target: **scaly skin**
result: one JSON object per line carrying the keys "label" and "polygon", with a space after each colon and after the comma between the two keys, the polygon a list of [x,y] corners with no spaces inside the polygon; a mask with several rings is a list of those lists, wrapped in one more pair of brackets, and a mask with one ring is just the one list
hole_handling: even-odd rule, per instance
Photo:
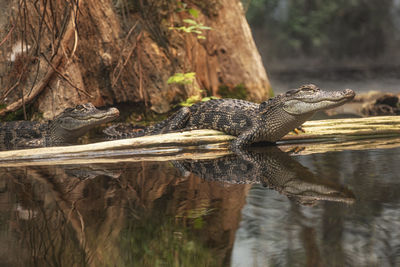
{"label": "scaly skin", "polygon": [[27,147],[52,146],[62,144],[68,144],[76,142],[78,138],[97,125],[111,121],[119,116],[119,111],[115,108],[111,108],[107,110],[99,110],[90,103],[79,105],[74,108],[68,108],[65,110],[51,121],[45,123],[26,121],[17,121],[0,123],[0,147],[7,149]]}
{"label": "scaly skin", "polygon": [[[134,137],[146,135],[152,135],[185,130],[202,129],[215,129],[237,137],[232,144],[232,148],[240,148],[259,141],[275,142],[291,131],[298,127],[313,115],[316,111],[336,107],[341,105],[354,98],[355,94],[352,90],[348,89],[341,92],[337,91],[329,92],[320,90],[316,85],[309,84],[283,94],[279,95],[260,104],[234,99],[218,99],[197,103],[190,107],[184,107],[174,114],[168,119],[146,129],[140,133],[134,133],[125,135],[125,137]],[[113,134],[118,131],[112,126],[104,132]]]}

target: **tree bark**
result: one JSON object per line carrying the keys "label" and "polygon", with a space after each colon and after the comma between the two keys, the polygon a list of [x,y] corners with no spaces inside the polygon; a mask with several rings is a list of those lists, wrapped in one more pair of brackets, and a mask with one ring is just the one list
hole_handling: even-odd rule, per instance
{"label": "tree bark", "polygon": [[[9,20],[0,20],[2,28],[7,29],[0,37],[2,43],[0,56],[4,64],[0,67],[6,78],[1,80],[0,101],[8,107],[0,111],[0,115],[16,110],[25,104],[33,103],[46,119],[53,117],[67,107],[74,106],[80,103],[91,102],[98,106],[115,104],[124,102],[145,103],[147,107],[159,113],[167,112],[173,105],[194,95],[206,96],[200,89],[207,90],[209,94],[218,95],[218,89],[222,86],[230,90],[239,87],[244,87],[248,99],[260,102],[269,96],[270,85],[259,54],[256,48],[240,2],[226,0],[188,1],[183,5],[176,2],[149,0],[123,1],[101,0],[87,0],[75,2],[60,0],[28,1],[12,1],[10,10],[17,10],[9,14]],[[183,19],[191,19],[200,25],[209,26],[212,30],[203,30],[202,35],[206,39],[199,39],[197,33],[178,30],[182,26],[190,27]],[[193,82],[182,84],[167,84],[167,79],[177,73],[187,73],[196,72],[196,78]],[[17,43],[27,48],[19,54],[17,59],[11,60]],[[61,64],[52,64],[56,56],[61,57]],[[53,73],[50,79],[45,80],[49,72]],[[191,15],[190,10],[195,10],[196,16]]]}

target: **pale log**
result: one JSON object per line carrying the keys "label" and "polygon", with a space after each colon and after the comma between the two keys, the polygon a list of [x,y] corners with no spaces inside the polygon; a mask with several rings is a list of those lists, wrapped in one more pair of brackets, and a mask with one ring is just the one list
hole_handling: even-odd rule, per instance
{"label": "pale log", "polygon": [[[100,163],[122,161],[163,160],[173,160],[189,158],[213,158],[228,154],[229,141],[236,138],[213,130],[194,130],[196,131],[183,132],[102,142],[92,144],[60,147],[52,147],[18,150],[0,152],[0,166],[11,166],[17,163],[26,165],[87,163]],[[306,122],[303,126],[306,133],[295,134],[291,133],[285,136],[278,144],[284,151],[292,150],[297,147],[301,147],[301,151],[295,153],[300,154],[322,153],[330,151],[357,150],[376,148],[391,148],[400,146],[400,116],[378,117],[312,121]],[[200,148],[201,154],[195,151]]]}

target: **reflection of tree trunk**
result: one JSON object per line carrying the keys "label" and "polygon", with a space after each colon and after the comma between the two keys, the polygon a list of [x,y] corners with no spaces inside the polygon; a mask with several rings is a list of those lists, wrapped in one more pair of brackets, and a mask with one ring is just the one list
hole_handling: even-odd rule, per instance
{"label": "reflection of tree trunk", "polygon": [[330,264],[333,266],[346,266],[346,255],[343,246],[343,235],[344,229],[343,208],[339,206],[335,205],[331,203],[325,203],[323,218],[323,223],[322,227],[323,233],[322,239],[325,246],[322,249],[324,260],[325,262]]}
{"label": "reflection of tree trunk", "polygon": [[246,201],[247,194],[251,187],[251,184],[224,184],[220,182],[207,182],[191,174],[188,179],[179,184],[174,193],[174,200],[171,209],[176,213],[186,216],[192,211],[204,209],[209,211],[209,214],[204,217],[206,224],[204,228],[200,230],[205,242],[212,245],[217,248],[218,257],[221,261],[221,266],[229,265],[230,257],[233,246],[236,231],[239,225],[241,217],[241,211]]}
{"label": "reflection of tree trunk", "polygon": [[315,267],[323,266],[321,259],[317,242],[317,237],[315,229],[305,226],[304,226],[301,234],[302,236],[301,240],[303,241],[303,245],[306,253],[306,266]]}
{"label": "reflection of tree trunk", "polygon": [[[30,228],[29,240],[30,248],[34,254],[34,259],[40,266],[42,261],[52,261],[54,256],[59,255],[54,264],[71,266],[74,258],[90,264],[96,266],[118,262],[119,255],[118,240],[125,218],[124,208],[125,204],[121,197],[123,192],[115,193],[115,187],[111,186],[104,190],[101,179],[81,181],[75,177],[66,175],[63,169],[54,167],[48,168],[27,168],[27,176],[40,184],[47,189],[43,197],[45,201],[44,205],[38,205],[34,210],[37,214],[37,218],[30,219],[35,224]],[[109,207],[105,206],[109,197],[113,199],[114,205]],[[35,195],[30,197],[34,199]]]}
{"label": "reflection of tree trunk", "polygon": [[233,245],[235,233],[240,221],[242,207],[245,203],[247,193],[251,186],[243,184],[231,185],[224,185],[218,182],[207,182],[199,178],[192,175],[185,178],[177,178],[172,168],[165,172],[165,165],[161,165],[162,169],[159,169],[160,164],[156,164],[144,163],[142,167],[141,171],[130,170],[130,172],[125,174],[123,180],[130,181],[130,188],[134,189],[139,195],[139,203],[147,209],[153,208],[158,205],[165,206],[166,214],[176,216],[180,222],[190,226],[193,222],[191,218],[191,214],[204,212],[202,219],[206,223],[197,233],[202,241],[217,251],[217,257],[220,262],[228,262]]}
{"label": "reflection of tree trunk", "polygon": [[[2,82],[0,93],[13,88],[23,88],[28,101],[37,101],[39,110],[44,112],[44,117],[49,118],[66,107],[82,102],[90,101],[97,105],[110,104],[127,101],[136,102],[144,102],[156,112],[167,112],[170,108],[170,104],[200,93],[199,89],[206,89],[215,94],[220,86],[225,86],[229,89],[236,87],[245,87],[249,99],[260,101],[268,96],[270,85],[239,1],[223,1],[189,2],[185,10],[178,11],[177,2],[161,1],[134,1],[124,6],[113,6],[112,0],[98,1],[90,0],[79,2],[79,7],[62,0],[51,0],[43,2],[28,3],[26,7],[22,4],[14,3],[16,10],[27,10],[26,15],[32,26],[31,31],[22,31],[26,26],[22,21],[20,13],[14,15],[19,19],[5,45],[1,47],[4,61],[8,60],[12,47],[22,36],[26,45],[32,47],[23,56],[24,68],[17,70],[15,64],[3,69],[7,75],[23,73],[28,79],[21,79],[19,86],[9,78],[9,84]],[[212,30],[203,32],[205,39],[198,39],[196,33],[186,33],[170,29],[170,27],[188,26],[182,19],[192,19],[207,26],[211,26]],[[166,80],[175,73],[185,73],[196,72],[197,76],[193,83],[184,85],[167,85]],[[7,98],[0,99],[8,105],[12,105],[19,97],[16,90],[11,90]],[[31,87],[41,85],[41,95],[35,98],[29,94]],[[56,55],[62,56],[62,64],[56,64],[50,60]],[[191,7],[200,13],[197,18],[191,16],[188,11]],[[52,79],[44,80],[47,70],[53,73]],[[61,33],[72,32],[71,38],[64,39]],[[9,28],[7,23],[2,22],[3,28]],[[62,21],[72,22],[63,26]],[[70,9],[70,13],[62,12]],[[61,45],[57,45],[61,39]]]}
{"label": "reflection of tree trunk", "polygon": [[[126,165],[126,171],[120,176],[122,166],[118,166],[118,180],[115,174],[116,166],[108,170],[104,166],[104,174],[93,173],[92,179],[85,179],[88,175],[79,176],[71,174],[71,166],[62,167],[36,167],[16,169],[11,170],[15,180],[23,179],[33,193],[26,197],[26,203],[33,203],[32,207],[26,205],[25,209],[31,209],[35,216],[25,220],[29,227],[19,221],[20,231],[27,240],[25,254],[34,255],[32,260],[37,261],[38,265],[48,261],[54,261],[54,265],[71,265],[71,261],[83,262],[93,266],[112,265],[121,265],[131,252],[129,242],[137,241],[134,254],[149,260],[148,255],[143,251],[153,244],[153,251],[161,253],[157,257],[161,258],[169,243],[162,238],[168,237],[174,238],[175,231],[184,233],[188,233],[187,240],[204,249],[202,256],[213,255],[213,262],[228,262],[234,239],[234,235],[240,220],[240,211],[245,202],[246,195],[250,185],[225,185],[215,182],[208,182],[193,176],[184,178],[177,175],[175,169],[159,163],[143,163],[139,164]],[[153,234],[152,229],[162,229],[165,234],[161,237]],[[195,219],[201,219],[203,226],[197,229],[195,225]],[[148,233],[144,233],[138,226],[143,223]],[[142,259],[133,259],[139,264]]]}
{"label": "reflection of tree trunk", "polygon": [[[325,201],[324,205],[322,221],[322,243],[321,252],[325,263],[334,266],[345,266],[346,255],[343,246],[344,218],[343,207]],[[341,175],[339,171],[346,168],[346,165],[342,158],[338,157],[338,155],[333,153],[327,154],[322,157],[313,156],[313,161],[315,162],[315,166],[319,166],[317,172],[323,174],[331,179],[333,182],[340,183],[340,179]],[[321,164],[322,161],[325,164]],[[325,166],[331,166],[328,168]]]}

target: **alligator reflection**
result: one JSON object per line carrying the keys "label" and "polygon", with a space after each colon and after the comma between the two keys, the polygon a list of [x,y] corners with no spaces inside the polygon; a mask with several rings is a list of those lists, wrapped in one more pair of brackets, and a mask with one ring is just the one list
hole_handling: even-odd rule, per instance
{"label": "alligator reflection", "polygon": [[282,151],[276,146],[269,146],[257,151],[252,151],[246,150],[238,151],[236,155],[230,155],[222,158],[210,160],[190,160],[174,162],[174,166],[181,170],[181,172],[186,173],[190,172],[210,181],[218,181],[237,184],[248,183],[260,183],[265,186],[275,190],[304,205],[313,205],[318,201],[324,200],[350,203],[354,203],[354,195],[350,190],[336,183],[331,179],[327,179],[323,177],[317,177],[310,171],[286,153]]}

